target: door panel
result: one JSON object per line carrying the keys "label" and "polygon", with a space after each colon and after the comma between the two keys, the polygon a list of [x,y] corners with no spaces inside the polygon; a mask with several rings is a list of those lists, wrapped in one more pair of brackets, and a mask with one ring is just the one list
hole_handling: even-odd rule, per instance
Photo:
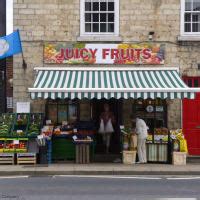
{"label": "door panel", "polygon": [[[183,131],[188,144],[188,150],[190,155],[200,155],[200,93],[198,93],[197,95],[196,93],[196,98],[194,100],[184,99],[183,102]],[[194,80],[197,80],[195,79],[191,81],[194,83]]]}

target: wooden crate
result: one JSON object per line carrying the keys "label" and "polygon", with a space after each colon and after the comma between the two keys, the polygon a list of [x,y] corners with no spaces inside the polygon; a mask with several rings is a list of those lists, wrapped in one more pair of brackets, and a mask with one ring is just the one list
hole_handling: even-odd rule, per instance
{"label": "wooden crate", "polygon": [[36,158],[36,153],[17,153],[17,164],[36,164],[37,159]]}
{"label": "wooden crate", "polygon": [[85,164],[89,163],[90,161],[90,144],[76,144],[76,163]]}
{"label": "wooden crate", "polygon": [[14,157],[15,159],[14,153],[0,153],[0,164],[10,164],[14,165]]}

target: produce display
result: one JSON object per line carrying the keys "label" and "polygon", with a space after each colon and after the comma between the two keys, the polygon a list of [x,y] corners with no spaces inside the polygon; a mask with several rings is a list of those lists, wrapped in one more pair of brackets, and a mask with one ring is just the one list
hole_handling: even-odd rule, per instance
{"label": "produce display", "polygon": [[41,131],[42,134],[46,136],[50,136],[51,137],[53,133],[53,128],[55,128],[51,125],[46,125],[45,127],[44,125]]}
{"label": "produce display", "polygon": [[58,126],[54,128],[53,134],[56,135],[66,135],[73,134],[73,130],[70,126],[66,125],[61,125],[63,126]]}
{"label": "produce display", "polygon": [[27,152],[27,138],[21,138],[20,140],[16,138],[8,138],[10,139],[4,138],[0,138],[0,152],[7,153],[22,153]]}
{"label": "produce display", "polygon": [[17,114],[17,119],[15,125],[22,126],[26,126],[28,123],[28,114]]}
{"label": "produce display", "polygon": [[168,135],[168,129],[163,127],[164,128],[155,128],[154,130],[154,134],[157,135]]}
{"label": "produce display", "polygon": [[168,134],[168,129],[166,128],[155,128],[154,130],[154,134],[150,133],[152,134],[148,134],[147,141],[149,143],[153,142],[154,141],[156,143],[160,143],[160,142],[164,143],[168,142],[169,139]]}
{"label": "produce display", "polygon": [[18,113],[16,116],[15,122],[14,123],[13,130],[11,132],[12,137],[25,137],[26,135],[27,128],[29,121],[29,114],[22,113]]}
{"label": "produce display", "polygon": [[174,145],[174,151],[177,151],[184,152],[188,153],[187,142],[184,136],[182,129],[177,129],[175,130],[171,130],[170,132],[170,136],[173,141]]}
{"label": "produce display", "polygon": [[1,114],[0,117],[0,137],[9,136],[11,128],[12,128],[12,126],[14,119],[14,114]]}
{"label": "produce display", "polygon": [[30,137],[35,137],[40,134],[41,129],[43,122],[43,115],[39,113],[34,113],[30,114],[30,119],[27,132],[27,136]]}
{"label": "produce display", "polygon": [[16,131],[12,131],[12,136],[19,137],[25,137],[26,136],[25,131],[21,130],[14,130]]}

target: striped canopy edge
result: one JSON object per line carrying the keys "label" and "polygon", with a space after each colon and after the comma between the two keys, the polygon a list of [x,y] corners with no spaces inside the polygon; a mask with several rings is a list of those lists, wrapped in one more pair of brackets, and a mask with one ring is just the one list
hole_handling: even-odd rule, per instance
{"label": "striped canopy edge", "polygon": [[122,68],[124,69],[110,68],[107,69],[103,68],[54,68],[48,67],[50,68],[37,68],[36,70],[37,74],[35,80],[33,88],[28,88],[32,99],[36,99],[40,98],[45,99],[56,99],[58,98],[63,99],[67,98],[72,99],[78,98],[79,99],[94,99],[92,98],[101,99],[108,99],[112,98],[119,99],[121,98],[126,99],[132,98],[134,99],[141,98],[145,99],[149,98],[153,99],[157,98],[166,99],[182,99],[186,98],[194,100],[196,92],[200,92],[200,88],[189,88],[180,77],[177,68],[158,68]]}

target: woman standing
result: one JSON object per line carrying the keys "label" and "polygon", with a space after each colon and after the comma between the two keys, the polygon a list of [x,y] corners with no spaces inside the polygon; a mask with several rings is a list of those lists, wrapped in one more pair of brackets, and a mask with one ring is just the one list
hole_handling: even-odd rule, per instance
{"label": "woman standing", "polygon": [[100,126],[103,126],[100,128],[104,130],[101,130],[101,132],[103,136],[103,142],[105,146],[106,144],[106,153],[108,153],[109,152],[110,142],[112,134],[114,131],[113,125],[115,124],[115,120],[114,115],[110,110],[110,108],[108,104],[104,104],[104,111],[101,113],[100,118]]}

